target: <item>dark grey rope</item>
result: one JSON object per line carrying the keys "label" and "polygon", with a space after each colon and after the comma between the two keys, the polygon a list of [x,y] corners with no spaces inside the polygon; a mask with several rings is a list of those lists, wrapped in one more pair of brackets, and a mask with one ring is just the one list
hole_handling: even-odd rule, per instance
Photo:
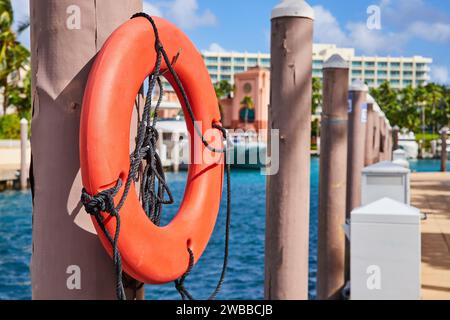
{"label": "dark grey rope", "polygon": [[[226,189],[227,195],[226,223],[225,230],[225,235],[224,256],[222,270],[221,275],[215,289],[212,294],[208,298],[208,300],[214,300],[220,291],[224,281],[228,264],[229,248],[229,239],[231,223],[231,187],[230,168],[230,164],[227,160],[227,152],[225,147],[223,150],[225,162],[226,170],[226,179],[227,185]],[[185,288],[184,283],[187,277],[191,272],[194,265],[194,255],[191,249],[187,248],[190,257],[189,266],[185,274],[179,279],[175,281],[175,286],[181,296],[182,300],[194,300],[193,296],[189,293],[187,289]],[[216,125],[212,125],[221,131],[223,135],[225,140],[227,140],[227,134],[226,130],[222,127]]]}
{"label": "dark grey rope", "polygon": [[[154,71],[149,77],[149,85],[141,120],[140,119],[136,140],[136,147],[130,157],[130,168],[122,196],[117,206],[115,206],[114,199],[122,187],[122,181],[120,177],[115,186],[91,197],[83,187],[81,199],[86,210],[89,214],[93,215],[112,247],[113,253],[113,259],[116,271],[116,295],[119,300],[125,300],[126,298],[123,282],[121,257],[117,246],[120,232],[120,216],[119,212],[126,200],[132,183],[138,181],[142,161],[146,160],[146,164],[143,170],[140,188],[140,198],[144,211],[155,225],[160,226],[162,208],[163,204],[173,204],[173,198],[166,181],[161,160],[156,151],[156,144],[159,138],[155,127],[158,119],[157,113],[163,98],[163,87],[160,79],[162,58],[164,60],[181,93],[186,107],[197,134],[201,137],[203,143],[210,151],[224,154],[227,174],[227,210],[224,259],[221,276],[215,290],[209,299],[214,299],[221,288],[224,281],[228,260],[229,236],[231,209],[230,165],[227,160],[226,148],[218,149],[211,146],[204,137],[201,130],[196,123],[194,114],[182,84],[173,66],[177,59],[178,54],[173,63],[169,59],[165,50],[160,41],[158,30],[155,23],[151,17],[144,13],[139,13],[130,18],[144,17],[151,23],[155,36],[155,48],[157,55]],[[194,256],[191,249],[187,248],[190,258],[189,266],[185,274],[179,279],[174,282],[183,299],[193,299],[184,286],[184,282],[194,266]],[[116,229],[113,237],[106,229],[105,223],[101,212],[105,212],[116,219]],[[153,91],[157,84],[159,88],[159,97],[154,109],[153,120],[151,115]],[[226,141],[228,132],[218,124],[214,123],[213,127],[221,131]],[[166,193],[170,199],[164,198]]]}

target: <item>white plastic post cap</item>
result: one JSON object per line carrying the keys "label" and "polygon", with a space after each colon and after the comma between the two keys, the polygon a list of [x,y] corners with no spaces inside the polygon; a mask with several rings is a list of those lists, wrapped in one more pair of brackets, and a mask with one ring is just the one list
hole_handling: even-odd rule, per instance
{"label": "white plastic post cap", "polygon": [[297,17],[308,18],[314,20],[314,11],[312,7],[307,3],[303,0],[282,0],[278,5],[274,7],[272,11],[271,18],[272,19],[283,17]]}
{"label": "white plastic post cap", "polygon": [[370,94],[367,94],[366,103],[371,104],[375,104],[376,101],[375,100]]}
{"label": "white plastic post cap", "polygon": [[346,61],[344,59],[341,55],[337,54],[333,54],[323,65],[323,69],[333,68],[348,69],[349,67],[349,63]]}
{"label": "white plastic post cap", "polygon": [[352,91],[361,91],[368,92],[369,90],[367,85],[360,79],[355,79],[350,86],[349,90]]}
{"label": "white plastic post cap", "polygon": [[22,124],[28,124],[28,120],[24,118],[22,118],[20,122]]}
{"label": "white plastic post cap", "polygon": [[396,124],[393,128],[393,130],[398,131],[400,130],[399,126],[397,125]]}
{"label": "white plastic post cap", "polygon": [[449,128],[445,126],[446,127],[443,127],[440,131],[441,134],[448,133],[449,133]]}
{"label": "white plastic post cap", "polygon": [[373,105],[373,110],[378,113],[381,113],[382,112],[380,107],[376,101]]}

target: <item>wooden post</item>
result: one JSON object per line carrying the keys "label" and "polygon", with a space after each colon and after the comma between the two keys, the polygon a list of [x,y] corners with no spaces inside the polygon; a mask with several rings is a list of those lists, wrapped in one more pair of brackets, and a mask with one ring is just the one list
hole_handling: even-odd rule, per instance
{"label": "wooden post", "polygon": [[386,117],[384,113],[383,116],[383,125],[384,135],[384,139],[383,144],[384,142],[383,149],[383,161],[387,161],[389,156],[388,157],[389,151],[389,145],[388,147],[389,141],[388,122],[387,118]]}
{"label": "wooden post", "polygon": [[445,127],[443,128],[442,128],[440,134],[441,132],[441,172],[445,172],[447,171],[447,167],[446,163],[448,158],[447,143],[449,127]]}
{"label": "wooden post", "polygon": [[340,55],[334,55],[323,65],[323,109],[321,127],[322,136],[320,166],[319,204],[318,251],[317,298],[321,300],[328,299],[340,299],[341,291],[345,284],[345,234],[342,226],[345,224],[346,212],[347,149],[348,129],[348,112],[349,66]]}
{"label": "wooden post", "polygon": [[385,114],[382,112],[380,116],[380,156],[379,161],[385,161],[386,159],[386,141],[387,137],[386,126],[386,121]]}
{"label": "wooden post", "polygon": [[28,137],[28,120],[24,118],[20,121],[21,143],[21,156],[20,179],[20,186],[21,190],[26,190],[28,186],[28,159],[27,155]]}
{"label": "wooden post", "polygon": [[[33,97],[33,125],[32,148],[34,185],[33,186],[33,248],[31,265],[32,287],[32,299],[115,299],[115,272],[113,264],[94,232],[90,216],[85,213],[80,202],[81,188],[81,176],[79,172],[79,130],[80,112],[85,85],[93,59],[109,35],[122,23],[129,19],[131,15],[142,10],[142,0],[40,0],[30,2],[31,37]],[[137,296],[141,293],[127,291],[127,296]]]}
{"label": "wooden post", "polygon": [[388,152],[387,161],[392,161],[393,157],[393,150],[394,152],[393,145],[393,130],[390,124],[388,124],[387,132],[388,142]]}
{"label": "wooden post", "polygon": [[172,134],[173,149],[172,150],[172,166],[173,170],[175,173],[179,172],[180,160],[180,133],[177,132]]}
{"label": "wooden post", "polygon": [[374,164],[380,162],[380,155],[381,135],[381,110],[377,104],[374,104],[374,136],[375,134],[374,141],[374,145],[373,154],[372,152],[373,158],[372,163]]}
{"label": "wooden post", "polygon": [[[312,66],[313,10],[306,2],[299,0],[283,0],[272,12],[272,30],[271,51],[272,61],[271,84],[271,101],[269,115],[269,129],[279,129],[279,171],[268,178],[267,189],[265,268],[265,299],[285,300],[308,299],[309,218],[310,176],[310,149],[312,82]],[[270,140],[269,151],[274,141]]]}
{"label": "wooden post", "polygon": [[[348,139],[347,174],[346,201],[346,219],[350,219],[350,214],[353,209],[361,205],[361,176],[364,166],[365,144],[366,140],[367,108],[367,97],[368,87],[360,80],[356,80],[350,87],[350,94],[352,99],[351,104],[351,110],[349,110]],[[350,243],[346,239],[346,249],[345,280],[349,282],[350,272]]]}
{"label": "wooden post", "polygon": [[374,104],[375,102],[372,97],[368,94],[367,105],[367,119],[366,128],[365,149],[364,166],[371,166],[374,162],[375,135],[376,128],[375,123],[375,117]]}
{"label": "wooden post", "polygon": [[399,149],[399,134],[400,130],[399,126],[396,125],[392,128],[393,132],[393,151]]}
{"label": "wooden post", "polygon": [[365,107],[366,97],[368,90],[367,86],[363,83],[359,81],[355,81],[350,88],[352,99],[352,109],[349,115],[348,148],[347,175],[347,218],[353,209],[359,206],[361,202],[361,173],[364,166],[365,139],[367,118],[363,109]]}

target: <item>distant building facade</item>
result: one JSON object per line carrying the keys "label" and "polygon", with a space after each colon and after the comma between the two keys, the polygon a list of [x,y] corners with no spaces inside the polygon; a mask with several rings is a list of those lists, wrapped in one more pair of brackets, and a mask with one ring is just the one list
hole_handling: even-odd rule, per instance
{"label": "distant building facade", "polygon": [[[366,82],[369,87],[376,87],[388,80],[394,88],[403,88],[410,85],[414,87],[424,85],[430,81],[430,67],[432,59],[419,56],[407,57],[382,57],[356,56],[355,49],[349,48],[339,48],[335,45],[327,44],[314,44],[313,49],[313,77],[322,78],[322,70],[323,62],[334,54],[340,54],[345,59],[350,62],[350,80],[361,79]],[[223,80],[227,80],[234,85],[234,74],[242,73],[252,67],[259,66],[265,68],[270,68],[270,54],[256,53],[216,52],[203,52],[202,54],[213,83]]]}
{"label": "distant building facade", "polygon": [[270,72],[268,68],[258,67],[251,67],[246,71],[241,73],[235,74],[233,82],[235,87],[233,97],[221,100],[220,102],[222,109],[222,121],[225,127],[234,129],[253,130],[257,131],[267,129],[268,123],[268,108],[270,101]]}

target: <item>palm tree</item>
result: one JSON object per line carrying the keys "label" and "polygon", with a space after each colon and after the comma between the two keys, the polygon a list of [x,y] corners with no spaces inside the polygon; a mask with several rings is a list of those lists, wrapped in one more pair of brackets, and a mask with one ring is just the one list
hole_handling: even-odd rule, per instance
{"label": "palm tree", "polygon": [[232,86],[227,80],[223,80],[214,84],[214,87],[218,101],[221,118],[223,118],[223,108],[220,102],[220,100],[226,97],[229,97],[230,95],[234,90],[234,86]]}
{"label": "palm tree", "polygon": [[316,113],[318,107],[322,106],[322,80],[319,78],[314,77],[312,83],[313,92],[312,97],[312,114]]}
{"label": "palm tree", "polygon": [[0,86],[3,90],[3,103],[4,113],[5,113],[10,104],[10,90],[17,85],[20,79],[20,70],[26,70],[29,63],[30,52],[18,42],[16,34],[13,30],[14,16],[12,5],[10,0],[0,0]]}
{"label": "palm tree", "polygon": [[243,108],[242,107],[241,112],[244,111],[244,122],[246,126],[249,121],[249,114],[252,109],[253,111],[254,105],[253,99],[249,96],[245,96],[241,102],[242,103],[240,103]]}
{"label": "palm tree", "polygon": [[431,127],[434,133],[438,132],[441,127],[449,125],[446,123],[440,123],[438,114],[439,112],[438,108],[441,106],[444,101],[445,93],[445,87],[432,83],[430,83],[425,86],[426,96],[426,105],[428,106],[426,115],[429,123],[429,127]]}
{"label": "palm tree", "polygon": [[234,87],[226,80],[223,80],[214,84],[214,88],[218,99],[221,99],[227,97],[234,91]]}

